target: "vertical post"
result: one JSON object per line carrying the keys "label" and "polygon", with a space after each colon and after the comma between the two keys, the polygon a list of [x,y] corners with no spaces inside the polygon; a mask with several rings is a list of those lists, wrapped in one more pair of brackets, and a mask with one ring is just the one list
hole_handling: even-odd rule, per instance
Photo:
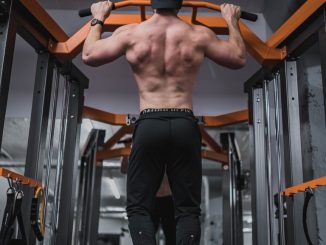
{"label": "vertical post", "polygon": [[263,244],[270,245],[270,234],[268,204],[268,184],[266,176],[266,155],[265,132],[264,102],[263,97],[263,88],[252,88],[249,95],[250,100],[249,108],[251,108],[250,112],[251,124],[249,127],[250,131],[251,150],[250,157],[251,166],[252,200],[253,231],[253,245],[259,245]]}
{"label": "vertical post", "polygon": [[[47,133],[49,113],[53,76],[53,61],[49,53],[40,53],[38,57],[35,82],[34,87],[32,107],[29,132],[28,144],[25,169],[25,176],[38,180],[42,182],[42,177],[45,157],[45,149]],[[25,226],[27,234],[31,233],[29,237],[31,245],[35,242],[35,237],[33,232],[29,232],[31,231],[29,222],[31,205],[30,201],[33,196],[33,190],[28,188],[24,191],[25,195],[23,205]]]}
{"label": "vertical post", "polygon": [[79,149],[79,143],[81,117],[79,108],[81,105],[80,100],[83,100],[83,89],[80,84],[73,81],[69,78],[67,89],[68,95],[68,101],[67,105],[68,109],[67,119],[63,118],[62,120],[67,120],[67,127],[65,140],[64,144],[63,163],[61,187],[60,200],[59,212],[58,227],[56,239],[56,244],[71,244],[74,219],[75,192],[78,167]]}
{"label": "vertical post", "polygon": [[[326,20],[324,20],[324,26],[320,29],[318,34],[319,44],[319,50],[321,58],[321,67],[323,86],[323,94],[324,100],[325,118],[326,116],[326,28]],[[326,10],[324,10],[324,15],[326,19]]]}
{"label": "vertical post", "polygon": [[235,138],[234,133],[225,133],[221,135],[221,142],[223,146],[223,149],[228,151],[229,155],[229,165],[223,166],[223,184],[222,188],[223,202],[223,244],[236,245],[243,245],[242,214],[242,207],[241,188],[238,182],[241,176],[241,171],[239,155],[236,151],[234,142]]}
{"label": "vertical post", "polygon": [[[9,5],[10,4],[8,13],[4,13],[0,20],[0,148],[1,148],[3,132],[6,111],[8,98],[9,89],[14,50],[15,45],[16,33],[17,25],[13,17],[13,9],[14,1],[9,1]],[[6,6],[0,6],[1,7],[8,7]]]}
{"label": "vertical post", "polygon": [[93,155],[90,163],[93,169],[93,173],[91,187],[91,199],[89,200],[91,203],[89,213],[90,217],[88,225],[89,229],[89,239],[88,244],[97,244],[98,240],[98,231],[100,211],[101,191],[102,170],[103,166],[103,161],[98,161],[97,163],[96,156],[98,145],[103,145],[104,141],[105,131],[101,130],[97,132],[97,141],[93,151]]}
{"label": "vertical post", "polygon": [[[284,71],[281,76],[282,90],[281,88],[283,105],[282,112],[283,116],[282,117],[284,121],[283,126],[284,137],[287,139],[284,141],[285,165],[285,181],[286,187],[294,186],[303,182],[302,154],[301,145],[301,137],[299,107],[298,82],[297,77],[297,66],[296,61],[285,61]],[[287,244],[295,244],[297,245],[306,244],[306,240],[304,234],[302,221],[303,195],[296,195],[292,198],[287,198],[287,209],[286,240]]]}
{"label": "vertical post", "polygon": [[223,168],[222,179],[223,179],[222,190],[223,210],[223,244],[234,245],[234,240],[232,235],[233,229],[232,209],[232,205],[231,198],[232,198],[231,194],[231,190],[232,186],[231,181],[230,166],[224,164]]}

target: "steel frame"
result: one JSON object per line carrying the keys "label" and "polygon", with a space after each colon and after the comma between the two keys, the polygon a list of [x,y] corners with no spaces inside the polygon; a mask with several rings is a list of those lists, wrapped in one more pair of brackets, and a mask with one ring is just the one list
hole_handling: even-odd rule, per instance
{"label": "steel frame", "polygon": [[[30,124],[26,159],[26,163],[24,175],[37,180],[42,181],[44,165],[44,161],[46,158],[46,149],[45,151],[50,110],[51,96],[53,77],[54,62],[49,53],[45,52],[46,53],[41,52],[38,57],[35,82],[34,87],[32,108],[30,120]],[[23,206],[24,210],[31,210],[31,204],[30,200],[34,197],[34,191],[28,188],[25,188],[24,193],[26,197],[23,201]],[[35,240],[35,236],[30,227],[29,222],[29,212],[23,213],[27,235],[29,233],[30,242],[32,245]]]}
{"label": "steel frame", "polygon": [[[325,4],[325,0],[307,0],[294,15],[289,18],[271,37],[267,42],[262,42],[244,23],[240,22],[240,28],[247,46],[248,51],[260,63],[268,66],[275,65],[275,61],[282,61],[287,55],[286,46],[278,47],[290,36],[308,19]],[[79,31],[69,38],[40,5],[36,0],[20,0],[24,6],[37,20],[41,22],[53,37],[48,44],[48,50],[52,53],[61,57],[72,58],[76,56],[81,50],[82,45],[88,32],[89,23],[85,24]],[[183,6],[193,8],[192,15],[180,16],[181,19],[191,24],[199,24],[204,25],[210,28],[217,34],[227,34],[227,28],[225,21],[221,17],[201,16],[197,16],[197,8],[205,8],[220,11],[220,6],[206,2],[186,1]],[[147,18],[144,7],[150,5],[150,1],[146,0],[127,0],[115,4],[116,8],[122,8],[128,6],[138,6],[140,10],[139,14],[111,14],[109,18],[105,21],[105,26],[104,31],[113,31],[123,25],[134,23],[139,23]]]}
{"label": "steel frame", "polygon": [[[324,21],[324,26],[321,27],[318,33],[319,48],[320,52],[321,64],[322,77],[323,85],[323,94],[324,100],[325,118],[326,118],[326,32],[325,28],[326,24]],[[326,15],[326,11],[324,8],[324,12],[323,15],[325,21]],[[326,119],[324,120],[326,121]]]}
{"label": "steel frame", "polygon": [[78,194],[77,213],[74,244],[86,245],[87,244],[96,244],[98,240],[98,230],[99,220],[101,189],[102,170],[103,166],[102,161],[97,161],[96,156],[98,147],[102,146],[104,142],[105,132],[104,130],[97,130],[93,129],[90,134],[85,147],[82,152],[79,180]]}
{"label": "steel frame", "polygon": [[80,134],[81,118],[81,108],[83,103],[84,91],[84,87],[77,81],[71,80],[69,77],[68,82],[68,89],[67,118],[61,119],[66,121],[66,132],[64,144],[62,175],[61,185],[58,227],[56,238],[56,243],[61,244],[70,244],[72,240],[72,234],[74,222],[75,193],[78,170],[79,149],[79,145],[78,143]]}
{"label": "steel frame", "polygon": [[243,228],[242,215],[242,198],[240,181],[242,173],[241,172],[241,159],[239,158],[239,154],[235,145],[235,137],[234,133],[225,133],[220,135],[223,149],[227,151],[229,155],[229,164],[223,168],[223,182],[222,187],[223,209],[223,244],[236,245],[243,245],[243,233],[242,226]]}
{"label": "steel frame", "polygon": [[[281,98],[275,108],[269,106],[270,110],[279,110],[281,114],[279,115],[280,125],[278,153],[282,157],[278,161],[282,167],[280,175],[281,179],[280,185],[289,187],[292,192],[295,188],[298,192],[302,186],[290,188],[290,187],[296,184],[302,183],[304,170],[302,164],[300,119],[299,110],[298,84],[295,58],[302,54],[305,50],[317,41],[321,41],[320,46],[322,73],[324,79],[325,75],[325,8],[321,8],[292,34],[280,43],[273,41],[274,45],[286,45],[288,48],[289,56],[293,57],[271,69],[264,68],[259,71],[249,80],[245,83],[245,90],[248,94],[249,98],[249,120],[250,130],[255,133],[259,132],[253,126],[256,122],[255,117],[256,111],[253,105],[257,99],[252,92],[261,89],[264,79],[272,81],[275,73],[280,69],[280,85],[277,85],[275,93],[281,93]],[[303,203],[303,195],[296,195],[286,199],[287,216],[282,217],[283,207],[283,199],[280,195],[283,189],[279,193],[278,206],[279,224],[280,240],[280,244],[306,244],[301,220]],[[263,217],[259,219],[256,212],[257,205],[261,205],[264,200],[253,198],[253,213],[254,223],[253,230],[254,244],[269,244],[262,236],[260,241],[258,237],[268,227],[268,220]],[[265,149],[273,162],[277,161],[276,157],[273,159],[275,145],[273,146],[275,140],[270,140],[270,145],[261,146],[254,144],[256,148],[261,150]],[[276,188],[273,183],[269,183],[268,178],[263,176],[264,171],[262,169],[262,181],[268,182],[270,186],[271,194],[277,194],[276,190],[281,188]],[[253,197],[257,195],[263,195],[264,191],[253,190]],[[314,222],[314,218],[309,222],[311,230],[316,230]],[[270,228],[275,237],[277,229]],[[251,144],[255,142],[253,138],[254,134],[251,133]],[[257,160],[252,168],[257,168]],[[259,227],[256,227],[255,220],[259,223]],[[271,129],[277,125],[271,124]],[[274,244],[278,240],[274,239],[272,242]],[[269,214],[272,219],[274,214]],[[263,133],[263,128],[259,131]],[[274,171],[273,164],[271,170]],[[269,138],[274,136],[270,134]],[[285,224],[283,225],[283,220],[284,218]],[[264,227],[262,231],[259,228]],[[277,112],[271,111],[272,114]],[[277,31],[274,35],[278,35]]]}
{"label": "steel frame", "polygon": [[[58,27],[53,24],[54,29],[49,33],[43,23],[36,18],[22,5],[22,1],[13,1],[9,0],[0,2],[1,17],[0,52],[0,112],[0,143],[2,135],[7,101],[14,46],[16,33],[23,37],[39,53],[31,116],[31,125],[29,135],[29,141],[25,169],[25,173],[26,177],[36,178],[36,181],[42,181],[42,177],[44,153],[44,149],[49,118],[49,109],[52,79],[52,75],[54,63],[60,68],[60,73],[70,78],[68,87],[71,97],[68,102],[68,111],[71,115],[67,120],[68,131],[65,137],[67,149],[64,154],[64,164],[62,182],[62,190],[61,194],[65,195],[70,194],[71,199],[61,196],[61,202],[59,222],[59,227],[66,227],[62,230],[56,231],[55,235],[58,241],[64,241],[63,244],[70,244],[71,240],[70,233],[72,230],[74,200],[72,193],[74,193],[74,177],[77,164],[74,160],[78,154],[76,141],[79,134],[78,126],[81,122],[81,115],[83,104],[83,90],[88,87],[88,79],[72,64],[68,61],[64,61],[47,52],[47,44],[53,39],[52,32]],[[24,202],[23,207],[28,237],[29,244],[35,244],[35,238],[33,233],[29,232],[30,228],[28,222],[30,218],[30,203]],[[32,193],[28,190],[24,190],[26,197],[24,200],[28,200]],[[56,35],[62,38],[68,36],[58,33]],[[41,8],[40,13],[45,10]]]}
{"label": "steel frame", "polygon": [[0,21],[0,82],[0,149],[2,144],[2,139],[4,124],[8,98],[9,89],[13,56],[16,37],[17,23],[15,19],[14,20],[14,15],[12,9],[15,7],[13,2],[8,6],[1,6],[2,9],[8,7],[8,10],[2,10],[6,11]]}

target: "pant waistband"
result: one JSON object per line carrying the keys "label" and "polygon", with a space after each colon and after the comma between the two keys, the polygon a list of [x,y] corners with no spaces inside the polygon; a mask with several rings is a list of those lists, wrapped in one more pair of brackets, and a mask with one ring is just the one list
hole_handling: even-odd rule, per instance
{"label": "pant waistband", "polygon": [[140,112],[140,115],[151,114],[151,113],[160,112],[177,112],[177,113],[179,112],[186,113],[190,115],[193,115],[193,111],[191,109],[185,108],[147,108],[149,109],[145,109]]}

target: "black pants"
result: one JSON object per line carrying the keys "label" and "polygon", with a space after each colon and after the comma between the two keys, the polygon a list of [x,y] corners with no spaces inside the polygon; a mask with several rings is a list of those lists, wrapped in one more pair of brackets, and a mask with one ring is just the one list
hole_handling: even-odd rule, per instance
{"label": "black pants", "polygon": [[172,196],[168,195],[170,196],[156,197],[155,202],[155,206],[154,211],[152,215],[152,219],[154,226],[155,232],[157,232],[160,225],[163,231],[165,238],[165,244],[168,245],[176,245],[176,225],[174,211],[174,204]]}
{"label": "black pants", "polygon": [[190,244],[199,244],[200,236],[200,223],[199,219],[200,213],[202,169],[201,166],[201,137],[199,128],[196,119],[193,115],[191,110],[169,109],[149,109],[142,112],[138,120],[135,125],[132,150],[129,161],[129,165],[127,179],[127,211],[129,222],[129,227],[134,245],[152,245],[156,244],[155,237],[155,229],[151,218],[155,205],[155,196],[166,170],[174,201],[176,224],[177,245]]}

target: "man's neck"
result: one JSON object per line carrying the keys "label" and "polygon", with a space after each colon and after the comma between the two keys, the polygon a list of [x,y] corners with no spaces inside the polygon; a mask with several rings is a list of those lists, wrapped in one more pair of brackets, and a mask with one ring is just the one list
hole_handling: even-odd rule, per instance
{"label": "man's neck", "polygon": [[173,17],[177,17],[177,11],[175,10],[163,9],[159,9],[161,10],[155,10],[154,13],[155,16]]}

